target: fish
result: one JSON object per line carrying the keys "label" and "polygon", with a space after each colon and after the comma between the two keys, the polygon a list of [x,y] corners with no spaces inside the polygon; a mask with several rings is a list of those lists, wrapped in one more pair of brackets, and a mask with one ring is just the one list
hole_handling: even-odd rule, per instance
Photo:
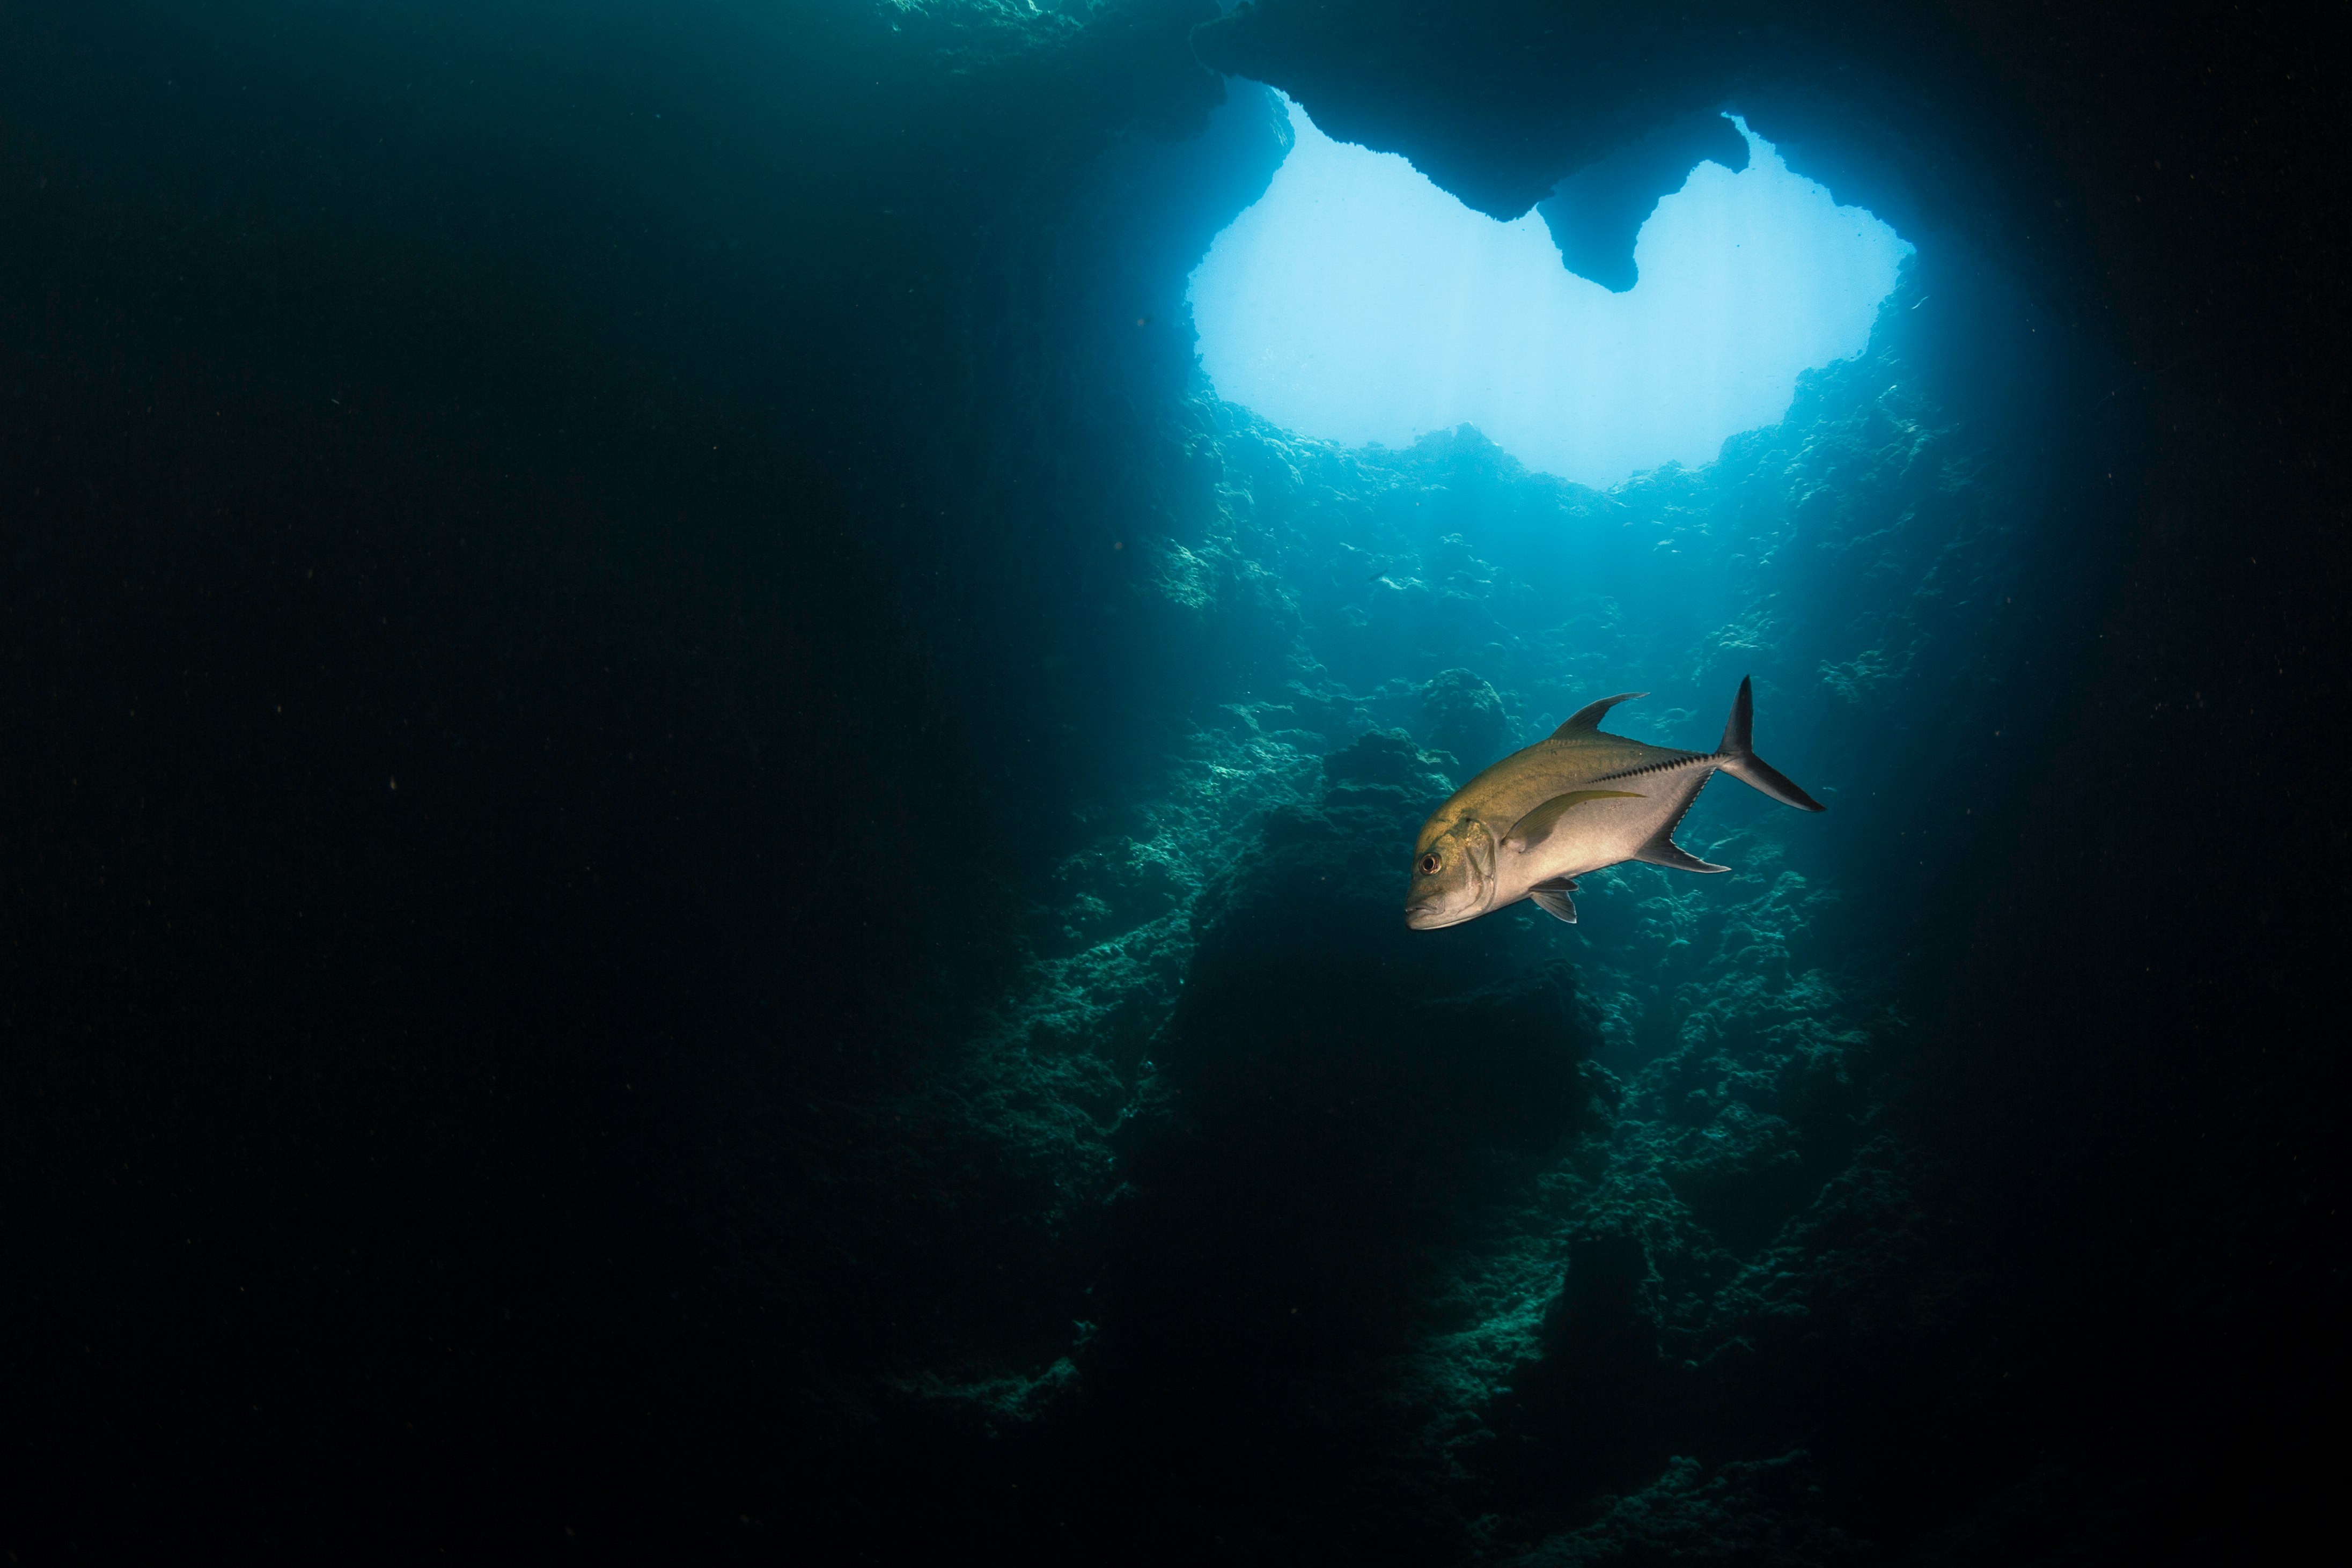
{"label": "fish", "polygon": [[1550,737],[1494,763],[1465,784],[1426,820],[1417,838],[1404,914],[1408,927],[1425,930],[1456,925],[1528,899],[1560,921],[1575,924],[1576,877],[1630,860],[1704,874],[1730,870],[1696,857],[1675,843],[1672,835],[1710,778],[1724,771],[1788,806],[1818,813],[1827,808],[1756,755],[1752,744],[1752,681],[1743,677],[1717,750],[1697,753],[1657,747],[1600,730],[1601,722],[1613,707],[1649,694],[1625,693],[1598,700],[1570,716]]}

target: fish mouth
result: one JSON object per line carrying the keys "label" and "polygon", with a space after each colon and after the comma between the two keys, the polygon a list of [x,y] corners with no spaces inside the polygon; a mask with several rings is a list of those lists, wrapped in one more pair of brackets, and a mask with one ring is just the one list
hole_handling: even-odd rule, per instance
{"label": "fish mouth", "polygon": [[1440,904],[1433,900],[1408,902],[1404,909],[1405,925],[1412,929],[1435,929],[1459,923],[1460,916],[1448,914]]}

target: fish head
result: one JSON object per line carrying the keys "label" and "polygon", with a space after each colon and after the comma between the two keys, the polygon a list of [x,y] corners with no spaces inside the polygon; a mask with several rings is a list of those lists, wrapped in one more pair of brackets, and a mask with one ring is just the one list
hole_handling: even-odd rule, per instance
{"label": "fish head", "polygon": [[1405,905],[1405,924],[1412,929],[1435,929],[1465,922],[1489,911],[1496,891],[1496,838],[1488,825],[1474,817],[1464,817],[1435,832],[1425,829],[1417,850]]}

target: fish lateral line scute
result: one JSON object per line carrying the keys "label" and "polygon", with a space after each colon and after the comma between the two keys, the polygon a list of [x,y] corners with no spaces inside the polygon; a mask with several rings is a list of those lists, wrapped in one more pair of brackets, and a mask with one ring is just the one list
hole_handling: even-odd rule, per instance
{"label": "fish lateral line scute", "polygon": [[[1549,737],[1498,761],[1475,777],[1427,819],[1417,838],[1404,914],[1408,927],[1431,930],[1458,925],[1527,899],[1567,924],[1578,919],[1571,897],[1578,876],[1630,861],[1709,875],[1730,870],[1694,855],[1674,841],[1673,834],[1710,778],[1724,771],[1791,808],[1818,812],[1827,808],[1754,753],[1752,679],[1742,677],[1718,749],[1707,754],[1655,747],[1601,730],[1600,724],[1613,706],[1647,694],[1620,694],[1581,708]],[[1640,781],[1645,789],[1609,788]]]}

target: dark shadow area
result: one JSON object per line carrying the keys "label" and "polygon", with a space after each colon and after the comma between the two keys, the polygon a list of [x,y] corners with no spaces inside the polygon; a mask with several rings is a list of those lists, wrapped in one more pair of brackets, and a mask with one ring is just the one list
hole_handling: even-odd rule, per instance
{"label": "dark shadow area", "polygon": [[[2341,184],[2342,87],[2313,62],[2318,10],[1723,4],[1586,14],[1529,0],[1150,0],[311,5],[0,3],[0,1546],[26,1563],[232,1550],[249,1559],[593,1553],[752,1561],[2133,1563],[2278,1560],[2325,1524],[2345,1380],[2340,965],[2344,330],[2326,192]],[[1864,354],[1806,377],[1785,423],[1603,493],[1526,472],[1471,430],[1349,453],[1269,426],[1199,381],[1184,280],[1285,152],[1270,104],[1256,80],[1498,218],[1546,212],[1606,282],[1654,204],[1740,112],[1790,163],[1919,246]],[[1413,829],[1465,774],[1610,691],[1652,691],[1612,723],[1660,745],[1710,746],[1741,676],[1756,679],[1758,747],[1832,807],[1814,818],[1719,780],[1683,839],[1734,873],[1595,873],[1570,928],[1524,907],[1432,934],[1398,916]]]}

